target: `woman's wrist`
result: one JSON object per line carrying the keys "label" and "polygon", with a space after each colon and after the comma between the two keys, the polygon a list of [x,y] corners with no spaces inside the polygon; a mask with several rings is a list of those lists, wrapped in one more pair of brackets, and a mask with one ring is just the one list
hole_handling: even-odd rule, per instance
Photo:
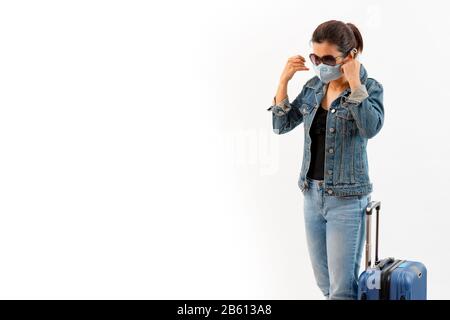
{"label": "woman's wrist", "polygon": [[281,77],[279,81],[279,86],[287,86],[290,79],[285,78]]}
{"label": "woman's wrist", "polygon": [[351,91],[355,91],[357,89],[362,85],[360,79],[357,79],[349,81],[349,86],[350,84]]}

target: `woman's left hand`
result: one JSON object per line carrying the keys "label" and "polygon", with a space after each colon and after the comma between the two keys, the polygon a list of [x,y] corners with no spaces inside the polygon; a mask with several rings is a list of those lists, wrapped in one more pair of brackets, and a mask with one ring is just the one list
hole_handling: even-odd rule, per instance
{"label": "woman's left hand", "polygon": [[354,58],[349,58],[349,60],[348,61],[343,63],[341,67],[341,70],[345,76],[350,85],[351,88],[355,88],[359,86],[361,84],[360,79],[360,62]]}

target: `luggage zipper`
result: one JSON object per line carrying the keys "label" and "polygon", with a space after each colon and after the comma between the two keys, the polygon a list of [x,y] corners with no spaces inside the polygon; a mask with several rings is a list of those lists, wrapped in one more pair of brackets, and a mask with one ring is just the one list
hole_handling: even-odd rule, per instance
{"label": "luggage zipper", "polygon": [[391,275],[394,270],[402,263],[406,261],[407,260],[398,260],[394,262],[385,270],[381,270],[381,285],[380,300],[389,300],[390,296],[390,287]]}

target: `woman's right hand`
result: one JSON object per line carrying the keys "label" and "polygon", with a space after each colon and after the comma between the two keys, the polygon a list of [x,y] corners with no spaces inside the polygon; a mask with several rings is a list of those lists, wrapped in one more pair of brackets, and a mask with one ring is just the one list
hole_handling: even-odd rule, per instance
{"label": "woman's right hand", "polygon": [[293,76],[297,71],[309,70],[309,68],[304,65],[305,61],[305,57],[304,59],[301,55],[296,55],[289,58],[284,69],[280,78],[280,81],[283,82],[287,83]]}

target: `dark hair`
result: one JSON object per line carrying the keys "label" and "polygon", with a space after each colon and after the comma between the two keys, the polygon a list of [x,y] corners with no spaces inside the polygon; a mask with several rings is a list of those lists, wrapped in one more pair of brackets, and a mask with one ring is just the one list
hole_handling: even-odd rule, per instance
{"label": "dark hair", "polygon": [[314,31],[311,40],[313,42],[321,43],[325,41],[334,44],[338,47],[338,50],[347,56],[353,48],[357,49],[359,54],[363,49],[363,40],[360,32],[354,24],[350,23],[345,23],[341,21],[334,20],[330,20],[320,24]]}

